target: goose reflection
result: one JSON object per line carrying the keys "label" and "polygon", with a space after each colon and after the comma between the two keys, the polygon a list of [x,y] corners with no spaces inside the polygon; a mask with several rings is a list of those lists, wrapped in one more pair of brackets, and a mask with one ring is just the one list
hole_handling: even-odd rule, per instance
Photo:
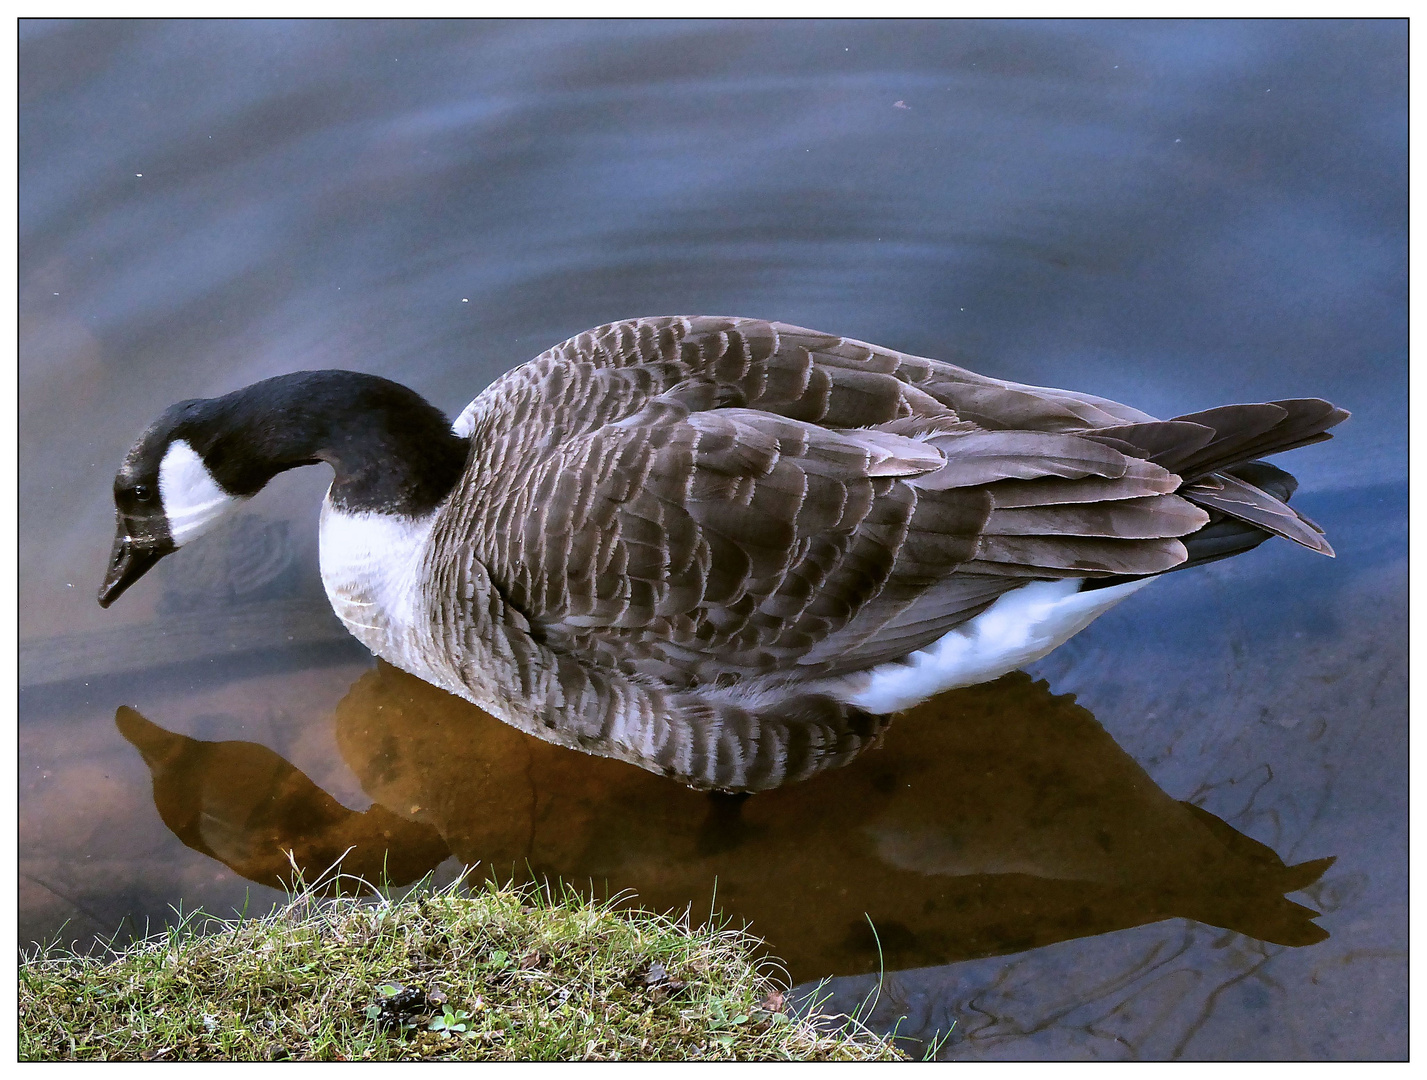
{"label": "goose reflection", "polygon": [[374,802],[365,814],[347,810],[274,752],[250,742],[201,742],[165,730],[125,707],[115,721],[151,769],[158,813],[180,841],[264,885],[285,880],[288,849],[309,879],[343,855],[343,870],[398,885],[415,880],[451,854],[500,878],[558,877],[602,891],[634,890],[643,906],[663,910],[716,905],[767,940],[795,980],[878,969],[902,969],[1007,953],[1175,917],[1186,917],[1283,945],[1309,945],[1328,937],[1309,910],[1283,895],[1316,882],[1333,858],[1287,866],[1274,852],[1203,810],[1165,795],[1082,706],[1020,673],[928,701],[891,727],[881,747],[843,768],[790,787],[743,798],[698,793],[621,762],[588,756],[535,739],[395,668],[382,664],[357,680],[336,710],[336,744]]}

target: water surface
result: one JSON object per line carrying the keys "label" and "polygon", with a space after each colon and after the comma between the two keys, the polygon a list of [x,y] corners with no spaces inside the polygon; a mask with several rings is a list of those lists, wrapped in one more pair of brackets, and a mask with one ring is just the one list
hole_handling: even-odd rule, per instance
{"label": "water surface", "polygon": [[[288,847],[313,867],[345,851],[401,879],[478,863],[634,891],[658,907],[719,906],[751,923],[803,984],[831,975],[835,1003],[855,1007],[886,970],[872,1018],[918,1039],[951,1030],[944,1057],[1405,1057],[1407,839],[1406,27],[1392,22],[984,23],[102,22],[20,24],[20,937],[91,937],[164,919],[170,906],[268,904]],[[164,563],[106,612],[93,602],[112,536],[112,471],[134,437],[163,406],[297,368],[343,366],[397,378],[453,414],[496,375],[575,332],[618,317],[677,312],[758,315],[859,337],[1027,382],[1077,387],[1168,416],[1234,401],[1319,394],[1355,413],[1334,441],[1279,458],[1303,482],[1295,501],[1329,530],[1336,562],[1274,540],[1248,555],[1158,582],[1026,673],[928,702],[850,768],[744,801],[709,799],[632,768],[535,743],[366,655],[329,613],[316,572],[316,512],[327,478],[316,468],[284,475],[221,532]]]}

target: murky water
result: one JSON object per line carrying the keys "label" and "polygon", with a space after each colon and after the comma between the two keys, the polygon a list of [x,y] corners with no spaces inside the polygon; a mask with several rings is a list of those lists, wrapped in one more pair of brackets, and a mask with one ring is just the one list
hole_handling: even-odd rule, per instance
{"label": "murky water", "polygon": [[[1405,1057],[1407,880],[1406,32],[1404,23],[146,23],[22,24],[20,63],[20,937],[86,938],[164,918],[168,905],[266,906],[289,847],[311,869],[352,848],[347,868],[405,880],[471,863],[636,891],[653,906],[723,910],[751,921],[804,985],[830,975],[834,1005],[855,1008],[881,980],[872,1020],[919,1039],[950,1030],[944,1057]],[[112,534],[111,474],[131,440],[162,406],[296,368],[342,365],[398,378],[453,414],[498,373],[578,330],[619,317],[670,312],[758,315],[852,335],[1026,381],[1084,388],[1167,416],[1237,400],[1320,394],[1355,412],[1335,441],[1280,458],[1303,482],[1296,501],[1329,531],[1336,563],[1274,541],[1243,557],[1165,579],[1023,674],[944,696],[895,723],[882,746],[844,770],[741,802],[696,794],[629,767],[533,741],[366,655],[327,610],[315,569],[319,469],[284,475],[223,532],[167,561],[107,612],[93,602]]]}

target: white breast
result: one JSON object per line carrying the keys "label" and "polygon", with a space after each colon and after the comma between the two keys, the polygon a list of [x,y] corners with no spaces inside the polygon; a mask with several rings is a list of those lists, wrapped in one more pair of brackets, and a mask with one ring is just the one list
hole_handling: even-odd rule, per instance
{"label": "white breast", "polygon": [[1079,580],[1034,581],[1002,595],[985,611],[904,660],[881,665],[847,680],[848,691],[839,695],[843,700],[879,715],[903,710],[948,689],[988,682],[1048,654],[1107,610],[1154,579],[1150,577],[1081,593]]}
{"label": "white breast", "polygon": [[424,553],[435,517],[413,518],[371,512],[347,513],[333,506],[329,500],[324,500],[320,524],[319,551],[323,583],[333,609],[349,631],[377,655],[419,676],[426,665],[422,643],[430,638],[422,623],[427,613],[420,576]]}

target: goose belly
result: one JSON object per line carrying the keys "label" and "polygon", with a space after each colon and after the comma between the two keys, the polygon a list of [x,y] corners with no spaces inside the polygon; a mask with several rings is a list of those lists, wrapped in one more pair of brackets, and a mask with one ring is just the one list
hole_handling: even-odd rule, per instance
{"label": "goose belly", "polygon": [[847,681],[850,692],[839,695],[843,700],[878,715],[904,710],[948,689],[987,682],[1046,655],[1106,611],[1154,579],[1149,577],[1081,593],[1080,580],[1034,581],[1001,595],[989,608],[928,646],[898,661],[879,665]]}
{"label": "goose belly", "polygon": [[431,635],[422,632],[427,605],[423,601],[420,572],[434,517],[414,518],[370,512],[345,512],[327,502],[323,504],[319,535],[319,554],[323,584],[333,610],[349,631],[379,657],[423,677],[428,664],[426,643]]}

